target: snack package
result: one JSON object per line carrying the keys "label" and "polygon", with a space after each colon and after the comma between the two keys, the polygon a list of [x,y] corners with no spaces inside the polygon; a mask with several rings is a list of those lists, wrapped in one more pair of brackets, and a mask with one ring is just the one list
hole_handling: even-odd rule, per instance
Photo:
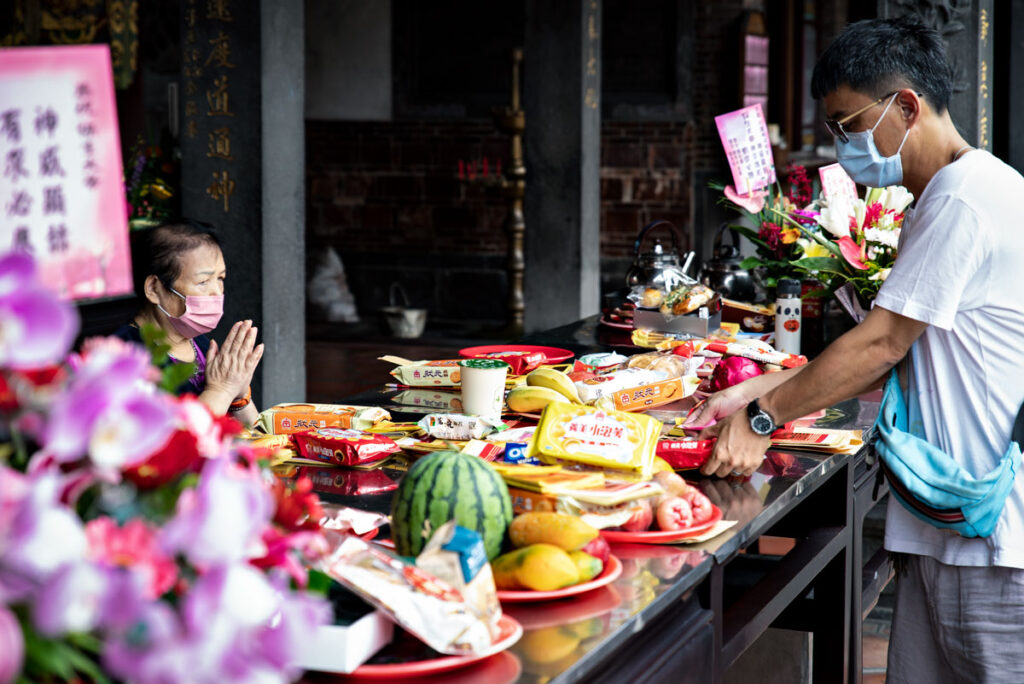
{"label": "snack package", "polygon": [[461,380],[461,371],[459,365],[459,359],[449,360],[421,361],[409,361],[395,357],[381,357],[381,359],[401,363],[389,372],[400,384],[412,387],[459,387]]}
{"label": "snack package", "polygon": [[701,383],[701,379],[695,375],[688,375],[680,378],[674,378],[636,387],[628,388],[618,391],[611,395],[603,397],[595,402],[596,406],[624,411],[642,411],[658,406],[674,402],[691,395]]}
{"label": "snack package", "polygon": [[584,355],[575,361],[572,369],[574,372],[585,371],[600,373],[616,368],[627,361],[628,357],[622,355],[615,352],[602,352]]}
{"label": "snack package", "polygon": [[478,439],[492,432],[505,429],[505,425],[502,421],[489,419],[478,416],[470,416],[459,414],[430,414],[419,420],[418,425],[432,437],[445,440],[466,441],[472,439]]}
{"label": "snack package", "polygon": [[308,459],[337,465],[350,466],[367,465],[384,459],[401,450],[394,440],[384,435],[367,433],[351,429],[324,428],[302,433],[298,433],[294,436],[301,455]]}
{"label": "snack package", "polygon": [[687,357],[670,351],[657,351],[638,354],[629,357],[626,366],[630,368],[639,368],[665,372],[667,378],[677,378],[694,374],[702,361],[700,358]]}
{"label": "snack package", "polygon": [[378,407],[368,407],[322,404],[308,404],[291,403],[277,405],[260,412],[257,424],[264,432],[270,435],[291,434],[319,428],[345,428],[366,429],[390,418],[390,414],[385,410]]}
{"label": "snack package", "polygon": [[329,503],[323,503],[322,507],[324,514],[320,521],[322,529],[336,530],[340,532],[349,532],[356,535],[364,535],[389,523],[388,517],[382,514]]}
{"label": "snack package", "polygon": [[325,536],[334,549],[318,562],[318,568],[386,613],[397,623],[436,651],[451,655],[475,655],[487,652],[493,642],[488,622],[478,616],[459,590],[442,580],[406,562],[389,550],[351,535],[325,530]]}
{"label": "snack package", "polygon": [[646,415],[557,402],[545,406],[531,444],[530,455],[548,463],[562,460],[618,470],[635,471],[648,480],[653,474],[656,443],[662,426],[661,422]]}
{"label": "snack package", "polygon": [[575,385],[582,401],[586,403],[592,403],[602,397],[611,395],[621,390],[659,382],[668,378],[664,372],[637,368],[627,368],[576,382]]}
{"label": "snack package", "polygon": [[639,505],[636,499],[613,505],[602,505],[582,501],[570,495],[542,493],[509,486],[509,492],[515,516],[527,512],[555,512],[577,516],[596,529],[616,528],[625,524],[632,516]]}
{"label": "snack package", "polygon": [[459,526],[452,520],[438,528],[416,560],[416,567],[446,582],[459,591],[474,613],[488,625],[493,639],[497,639],[500,633],[498,623],[502,615],[491,567],[488,561],[482,540],[478,532]]}
{"label": "snack package", "polygon": [[296,480],[302,477],[308,477],[312,483],[314,492],[324,494],[346,496],[369,496],[382,494],[396,490],[399,484],[379,469],[364,470],[309,466],[293,466],[289,468],[276,468],[274,473],[283,479]]}
{"label": "snack package", "polygon": [[714,447],[716,439],[674,439],[658,441],[656,455],[664,460],[675,470],[682,470],[699,468],[707,461]]}
{"label": "snack package", "polygon": [[400,392],[393,397],[392,401],[400,405],[422,407],[437,411],[447,411],[462,412],[462,401],[461,394],[457,392],[423,389],[409,389]]}
{"label": "snack package", "polygon": [[496,351],[477,355],[478,358],[489,358],[504,361],[510,365],[510,374],[515,375],[524,375],[530,371],[540,366],[546,359],[545,353],[538,351],[531,352],[523,351]]}

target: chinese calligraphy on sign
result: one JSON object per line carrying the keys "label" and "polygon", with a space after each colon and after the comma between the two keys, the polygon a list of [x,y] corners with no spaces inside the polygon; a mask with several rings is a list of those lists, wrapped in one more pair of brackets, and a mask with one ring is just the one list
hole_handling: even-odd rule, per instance
{"label": "chinese calligraphy on sign", "polygon": [[[235,22],[231,0],[187,0],[184,16],[185,43],[183,47],[184,107],[184,137],[198,139],[193,143],[195,152],[212,161],[212,168],[205,167],[204,194],[228,215],[231,211],[231,201],[239,181],[233,164],[236,158],[233,152],[233,124],[235,116],[232,86],[238,75],[234,73],[244,57],[244,50],[235,43],[239,27]],[[204,151],[201,141],[207,142]]]}
{"label": "chinese calligraphy on sign", "polygon": [[0,252],[21,251],[34,255],[45,283],[68,298],[93,298],[128,294],[131,290],[127,220],[123,189],[120,146],[109,48],[104,45],[14,48],[0,49],[0,170]]}
{"label": "chinese calligraphy on sign", "polygon": [[761,105],[757,104],[715,117],[717,128],[730,165],[736,192],[741,195],[745,195],[768,186],[776,181],[776,174],[768,131]]}

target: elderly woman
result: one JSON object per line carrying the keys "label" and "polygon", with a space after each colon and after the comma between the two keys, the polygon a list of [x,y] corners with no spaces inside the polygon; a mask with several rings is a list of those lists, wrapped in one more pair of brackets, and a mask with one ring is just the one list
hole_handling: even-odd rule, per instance
{"label": "elderly woman", "polygon": [[256,345],[257,329],[250,320],[235,322],[221,346],[207,336],[222,318],[226,268],[219,241],[210,227],[196,222],[181,221],[133,235],[133,271],[136,293],[141,302],[141,308],[131,321],[116,331],[115,336],[142,344],[141,326],[153,323],[166,333],[171,362],[196,364],[195,372],[176,392],[194,394],[217,415],[229,414],[247,425],[255,421],[258,412],[251,400],[250,382],[264,351],[264,344]]}

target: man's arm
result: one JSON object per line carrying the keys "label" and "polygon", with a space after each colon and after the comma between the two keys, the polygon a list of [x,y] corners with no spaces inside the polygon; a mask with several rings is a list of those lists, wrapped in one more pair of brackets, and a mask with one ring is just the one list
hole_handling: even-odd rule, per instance
{"label": "man's arm", "polygon": [[[924,331],[928,325],[875,306],[862,323],[838,339],[799,373],[793,374],[782,384],[765,393],[758,404],[780,425],[859,394],[877,386],[880,379],[905,356],[913,343]],[[770,443],[770,439],[752,433],[745,411],[737,411],[705,432],[701,436],[718,436],[713,455],[701,470],[706,474],[717,474],[723,477],[734,471],[749,474],[758,468]]]}

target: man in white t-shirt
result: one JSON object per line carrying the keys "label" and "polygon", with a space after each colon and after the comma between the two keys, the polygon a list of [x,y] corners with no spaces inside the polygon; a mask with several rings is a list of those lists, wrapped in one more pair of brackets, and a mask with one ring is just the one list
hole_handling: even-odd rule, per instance
{"label": "man in white t-shirt", "polygon": [[[723,417],[708,433],[718,435],[717,447],[703,472],[720,476],[749,474],[760,466],[773,427],[882,385],[893,366],[908,358],[908,398],[920,407],[920,433],[978,478],[994,469],[1009,445],[1014,419],[1024,399],[1024,275],[1024,177],[984,150],[974,150],[958,133],[948,113],[953,78],[939,34],[912,19],[861,21],[846,28],[818,60],[812,82],[812,95],[823,100],[840,163],[857,182],[874,187],[904,184],[918,199],[904,225],[898,257],[867,318],[802,369],[759,377],[714,396],[694,422]],[[1017,477],[993,535],[986,538],[965,538],[923,522],[890,499],[886,531],[886,549],[906,555],[907,573],[899,578],[887,676],[888,682],[1024,682],[1024,478]]]}

